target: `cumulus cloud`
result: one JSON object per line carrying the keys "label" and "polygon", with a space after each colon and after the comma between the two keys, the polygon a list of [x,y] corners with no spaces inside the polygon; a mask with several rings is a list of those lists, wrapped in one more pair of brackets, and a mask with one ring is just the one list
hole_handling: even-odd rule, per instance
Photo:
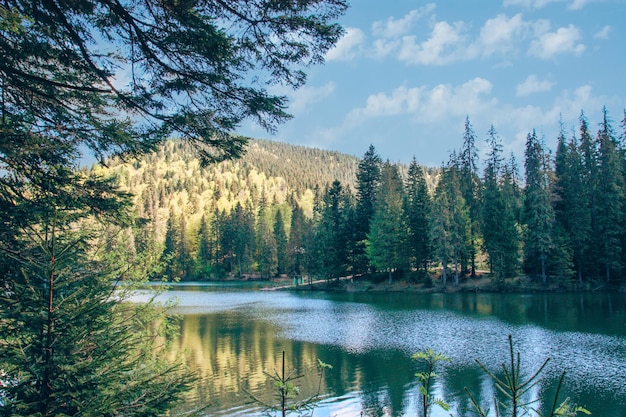
{"label": "cumulus cloud", "polygon": [[333,49],[328,51],[325,57],[326,61],[334,61],[332,60],[341,61],[348,61],[354,59],[357,55],[359,48],[364,41],[365,37],[363,31],[357,28],[347,27],[345,36],[338,41]]}
{"label": "cumulus cloud", "polygon": [[547,6],[552,3],[568,3],[567,7],[571,10],[581,10],[585,6],[592,0],[504,0],[503,5],[506,6],[517,6],[529,9],[539,9]]}
{"label": "cumulus cloud", "polygon": [[532,41],[527,54],[543,59],[549,59],[559,54],[566,53],[572,53],[579,56],[586,48],[585,45],[579,42],[582,37],[580,29],[571,24],[566,27],[562,27],[553,32],[548,32],[540,34],[536,39]]}
{"label": "cumulus cloud", "polygon": [[319,87],[307,86],[302,87],[288,95],[290,102],[289,111],[295,114],[298,114],[303,112],[312,104],[322,101],[333,94],[335,90],[335,83],[331,82]]}
{"label": "cumulus cloud", "polygon": [[492,90],[493,85],[488,80],[478,77],[457,86],[453,86],[449,84],[439,84],[430,89],[424,86],[409,88],[405,86],[401,86],[395,89],[389,94],[382,92],[370,95],[366,100],[365,106],[352,110],[345,119],[352,124],[357,124],[362,121],[376,117],[385,117],[401,115],[409,115],[414,120],[427,123],[439,121],[448,116],[471,114],[487,107],[491,107],[497,103],[493,99],[488,97]]}
{"label": "cumulus cloud", "polygon": [[399,60],[412,64],[445,64],[456,60],[460,57],[456,56],[462,52],[461,46],[464,40],[463,31],[463,23],[458,22],[451,25],[443,20],[435,24],[429,38],[422,42],[416,42],[416,36],[406,36],[402,38],[402,44],[398,56]]}
{"label": "cumulus cloud", "polygon": [[594,34],[594,38],[604,40],[608,39],[610,34],[612,30],[612,28],[610,25],[606,25],[599,31]]}
{"label": "cumulus cloud", "polygon": [[541,80],[534,74],[532,74],[523,82],[517,85],[516,90],[516,95],[520,97],[530,95],[536,93],[549,91],[553,88],[554,83],[547,80]]}
{"label": "cumulus cloud", "polygon": [[564,1],[562,0],[505,0],[503,3],[504,6],[519,6],[525,8],[536,8],[534,9],[542,8],[551,3]]}
{"label": "cumulus cloud", "polygon": [[372,31],[375,36],[386,38],[391,38],[404,35],[409,32],[415,22],[424,16],[430,14],[436,7],[434,3],[430,3],[420,8],[412,10],[401,18],[397,19],[390,17],[385,21],[375,21],[372,26]]}
{"label": "cumulus cloud", "polygon": [[515,49],[517,42],[525,36],[529,24],[524,21],[521,14],[517,14],[509,19],[505,14],[500,14],[494,18],[488,19],[482,27],[477,41],[469,48],[469,52],[470,56],[489,56],[498,53],[506,53]]}

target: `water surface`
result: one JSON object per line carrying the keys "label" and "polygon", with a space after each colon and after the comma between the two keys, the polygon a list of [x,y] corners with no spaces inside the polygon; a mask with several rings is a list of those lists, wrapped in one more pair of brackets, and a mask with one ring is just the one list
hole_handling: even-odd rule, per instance
{"label": "water surface", "polygon": [[[188,286],[174,288],[159,297],[163,299],[177,298],[180,316],[180,336],[174,341],[172,356],[187,351],[189,366],[200,374],[201,380],[182,410],[197,404],[211,404],[206,415],[225,416],[261,415],[262,408],[252,400],[252,395],[272,403],[273,387],[265,372],[280,371],[280,361],[284,350],[288,370],[306,375],[295,382],[306,396],[318,391],[316,364],[318,358],[333,366],[320,382],[324,398],[315,408],[314,416],[415,416],[418,405],[415,373],[421,369],[410,355],[427,347],[446,354],[453,360],[440,370],[436,388],[438,394],[451,404],[453,416],[465,416],[468,403],[464,388],[468,387],[484,405],[489,405],[494,395],[492,385],[475,360],[496,371],[508,360],[508,334],[513,335],[516,350],[521,351],[523,367],[527,375],[539,368],[546,358],[550,358],[541,383],[530,392],[528,399],[552,397],[560,372],[567,371],[564,392],[576,402],[587,407],[595,416],[622,417],[626,414],[626,297],[622,294],[540,294],[534,295],[488,294],[325,293],[261,291],[238,287]],[[441,410],[434,409],[432,417],[449,416]]]}

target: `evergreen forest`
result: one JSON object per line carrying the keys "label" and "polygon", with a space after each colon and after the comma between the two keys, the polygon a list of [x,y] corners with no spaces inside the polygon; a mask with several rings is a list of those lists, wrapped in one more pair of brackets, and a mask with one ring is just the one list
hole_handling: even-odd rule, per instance
{"label": "evergreen forest", "polygon": [[169,140],[156,151],[128,164],[113,158],[106,167],[96,166],[91,171],[115,178],[120,187],[133,195],[135,222],[123,230],[110,228],[112,242],[106,255],[127,266],[126,275],[147,274],[152,280],[195,280],[270,278],[281,276],[333,280],[341,277],[374,274],[380,279],[430,283],[439,278],[445,287],[486,273],[496,285],[513,279],[555,287],[594,288],[623,283],[626,264],[626,112],[617,127],[605,107],[598,123],[589,121],[584,112],[569,133],[562,126],[555,151],[546,147],[546,140],[534,131],[527,134],[523,162],[504,154],[502,140],[493,125],[483,136],[475,132],[468,117],[458,147],[441,167],[422,167],[413,159],[408,165],[382,160],[372,145],[360,159],[339,153],[263,140],[250,140],[246,152],[240,159],[204,165],[186,141]]}

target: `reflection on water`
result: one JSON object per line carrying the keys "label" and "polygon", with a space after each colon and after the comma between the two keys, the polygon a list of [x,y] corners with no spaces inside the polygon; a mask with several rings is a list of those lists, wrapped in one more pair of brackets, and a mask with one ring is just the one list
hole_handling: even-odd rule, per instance
{"label": "reflection on water", "polygon": [[[178,288],[161,297],[175,297],[179,300],[180,335],[174,342],[172,356],[186,351],[189,366],[202,377],[189,402],[181,410],[196,404],[210,404],[207,415],[245,416],[259,414],[261,409],[252,402],[248,391],[270,402],[273,391],[272,384],[264,373],[277,370],[281,352],[285,351],[288,367],[306,376],[296,382],[306,396],[317,391],[316,364],[318,358],[334,367],[326,373],[321,387],[326,396],[315,411],[315,416],[417,416],[416,364],[409,357],[416,351],[430,347],[451,357],[453,362],[440,373],[436,392],[452,404],[454,416],[465,416],[469,404],[463,388],[468,386],[485,406],[492,401],[494,393],[488,379],[475,363],[475,358],[495,370],[508,359],[507,335],[512,333],[527,373],[537,369],[546,357],[551,357],[544,382],[529,394],[529,399],[552,394],[561,369],[567,370],[565,391],[577,402],[588,407],[596,416],[613,417],[626,415],[626,296],[604,294],[520,295],[482,294],[428,295],[404,294],[298,294],[278,292],[204,290],[199,288]],[[434,409],[433,417],[450,415]]]}

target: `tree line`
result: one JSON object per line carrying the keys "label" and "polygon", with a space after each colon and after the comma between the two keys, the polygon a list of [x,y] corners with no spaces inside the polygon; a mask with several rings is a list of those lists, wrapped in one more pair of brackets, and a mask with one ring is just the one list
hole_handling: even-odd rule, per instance
{"label": "tree line", "polygon": [[[151,177],[148,182],[161,191],[160,203],[145,184],[136,202],[139,215],[154,220],[133,230],[132,242],[126,240],[124,253],[134,252],[133,263],[147,265],[150,257],[152,278],[195,280],[219,279],[227,276],[271,278],[280,275],[329,279],[383,271],[391,282],[396,276],[428,280],[435,268],[445,285],[476,276],[478,270],[488,271],[496,282],[522,276],[542,284],[588,284],[621,281],[626,259],[626,221],[624,217],[626,161],[626,117],[620,123],[621,132],[617,133],[605,107],[595,135],[583,111],[577,128],[568,134],[561,128],[555,153],[548,149],[543,138],[534,131],[527,134],[522,173],[514,156],[504,158],[502,140],[492,125],[486,134],[483,158],[479,157],[478,139],[468,117],[465,122],[462,147],[450,153],[448,161],[437,169],[424,169],[414,158],[408,166],[382,160],[372,145],[359,161],[343,160],[335,165],[345,180],[310,177],[321,170],[309,157],[319,158],[325,151],[300,149],[273,142],[255,141],[251,157],[203,169],[186,159],[184,143],[176,142],[161,150],[161,157],[187,166],[187,175],[180,177],[181,168],[165,168],[164,178]],[[156,159],[137,163],[138,171],[124,171],[126,176],[147,179],[145,172],[160,164]],[[274,172],[290,173],[285,178],[256,171],[259,161],[275,165]]]}

